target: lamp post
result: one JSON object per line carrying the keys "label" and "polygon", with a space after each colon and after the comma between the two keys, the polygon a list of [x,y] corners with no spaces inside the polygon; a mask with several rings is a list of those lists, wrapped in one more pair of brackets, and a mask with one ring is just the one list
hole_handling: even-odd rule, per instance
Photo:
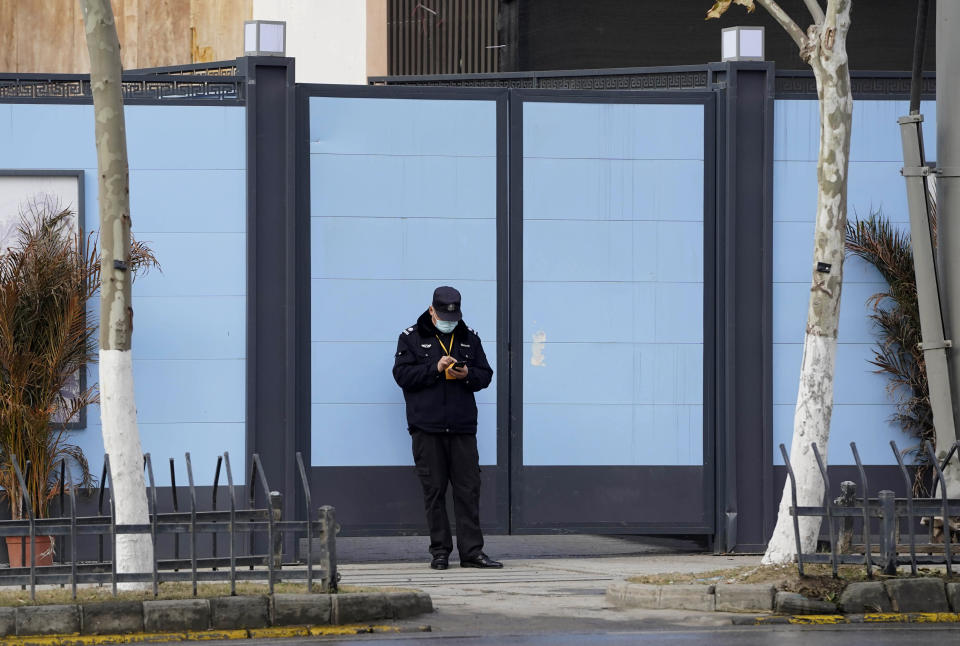
{"label": "lamp post", "polygon": [[721,38],[721,60],[725,62],[730,61],[764,61],[764,47],[765,31],[763,26],[751,27],[739,26],[722,29]]}
{"label": "lamp post", "polygon": [[244,56],[285,56],[286,34],[286,21],[253,20],[244,22]]}

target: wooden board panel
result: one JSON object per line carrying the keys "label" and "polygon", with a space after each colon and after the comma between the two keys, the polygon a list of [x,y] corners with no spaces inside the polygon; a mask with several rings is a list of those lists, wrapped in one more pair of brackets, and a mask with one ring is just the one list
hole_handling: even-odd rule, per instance
{"label": "wooden board panel", "polygon": [[139,50],[139,0],[113,0],[113,4],[121,48],[122,65],[124,69],[134,69],[140,66],[138,62]]}
{"label": "wooden board panel", "polygon": [[15,72],[17,68],[17,42],[16,38],[17,30],[17,3],[9,0],[0,0],[0,71]]}
{"label": "wooden board panel", "polygon": [[137,67],[155,67],[187,64],[191,62],[190,9],[190,0],[139,0],[138,46]]}
{"label": "wooden board panel", "polygon": [[194,62],[205,62],[234,59],[242,55],[243,22],[252,18],[252,0],[191,0],[192,56]]}
{"label": "wooden board panel", "polygon": [[[128,19],[129,6],[132,5],[135,11],[138,0],[112,0],[112,4],[118,37],[121,48],[122,67],[127,70],[136,66],[135,49],[132,58],[127,49],[129,31],[127,27],[130,21]],[[89,60],[82,11],[78,6],[74,13],[72,28],[73,45],[70,72],[75,73],[89,73]],[[38,72],[47,70],[41,69],[25,70]],[[136,25],[135,15],[132,24]]]}
{"label": "wooden board panel", "polygon": [[[112,0],[124,70],[232,59],[242,55],[243,22],[252,17],[252,0]],[[0,71],[24,73],[89,73],[89,63],[81,11],[76,0],[0,0]]]}
{"label": "wooden board panel", "polygon": [[218,17],[219,33],[214,50],[214,60],[230,60],[243,56],[243,27],[244,21],[251,20],[253,16],[253,0],[215,0],[218,7],[217,15]]}
{"label": "wooden board panel", "polygon": [[78,9],[75,0],[48,0],[44,2],[36,2],[32,0],[15,0],[17,29],[16,37],[17,72],[38,71],[53,73],[72,72],[76,66],[74,47],[75,40],[74,20]]}
{"label": "wooden board panel", "polygon": [[[89,55],[86,42],[86,37],[82,11],[78,6],[74,13],[72,24],[70,26],[72,33],[72,49],[71,54],[70,69],[64,71],[71,73],[89,73]],[[37,72],[44,71],[41,69],[36,69],[32,70],[22,70],[24,71]],[[21,38],[26,38],[28,34],[21,34]]]}

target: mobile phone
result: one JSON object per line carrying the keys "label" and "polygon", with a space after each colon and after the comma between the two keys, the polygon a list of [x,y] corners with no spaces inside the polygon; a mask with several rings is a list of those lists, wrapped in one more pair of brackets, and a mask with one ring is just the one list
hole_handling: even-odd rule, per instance
{"label": "mobile phone", "polygon": [[465,367],[466,366],[465,362],[461,361],[459,361],[454,364],[453,365],[452,367],[456,369],[461,369]]}

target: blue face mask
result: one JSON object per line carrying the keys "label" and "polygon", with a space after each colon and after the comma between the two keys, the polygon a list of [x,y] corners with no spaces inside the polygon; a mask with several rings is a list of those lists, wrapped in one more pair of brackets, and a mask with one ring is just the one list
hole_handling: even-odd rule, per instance
{"label": "blue face mask", "polygon": [[456,328],[458,321],[444,321],[438,319],[435,325],[438,330],[442,333],[447,334],[451,333]]}

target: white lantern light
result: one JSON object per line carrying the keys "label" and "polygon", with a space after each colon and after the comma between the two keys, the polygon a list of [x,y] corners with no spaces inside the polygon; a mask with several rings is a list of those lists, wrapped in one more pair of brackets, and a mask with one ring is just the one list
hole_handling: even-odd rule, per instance
{"label": "white lantern light", "polygon": [[758,27],[734,27],[722,29],[721,50],[721,61],[764,61],[764,26]]}
{"label": "white lantern light", "polygon": [[244,22],[244,56],[285,56],[286,23],[282,21],[253,20]]}

